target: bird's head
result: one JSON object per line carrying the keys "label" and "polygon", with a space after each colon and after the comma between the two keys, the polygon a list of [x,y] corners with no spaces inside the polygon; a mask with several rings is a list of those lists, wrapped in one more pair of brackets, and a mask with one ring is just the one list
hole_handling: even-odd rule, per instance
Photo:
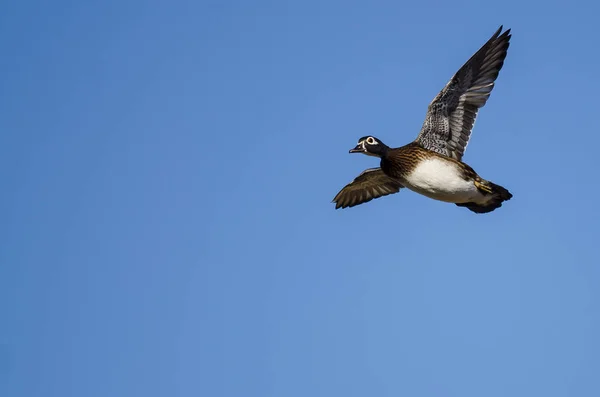
{"label": "bird's head", "polygon": [[388,148],[385,144],[375,137],[371,136],[366,136],[359,139],[357,144],[354,148],[349,151],[349,153],[362,153],[366,155],[378,157],[382,157],[387,153]]}

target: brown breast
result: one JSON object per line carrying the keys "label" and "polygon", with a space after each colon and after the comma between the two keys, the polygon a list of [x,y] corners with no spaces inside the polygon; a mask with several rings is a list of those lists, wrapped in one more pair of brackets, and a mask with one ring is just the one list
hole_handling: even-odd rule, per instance
{"label": "brown breast", "polygon": [[381,167],[386,174],[395,178],[402,179],[413,171],[417,164],[422,160],[429,158],[435,154],[423,148],[418,144],[412,141],[410,144],[397,148],[389,150],[386,157],[381,159]]}
{"label": "brown breast", "polygon": [[465,179],[480,179],[471,167],[462,162],[423,148],[417,142],[412,142],[407,145],[397,148],[389,150],[387,156],[381,160],[381,168],[387,175],[401,180],[412,172],[419,162],[434,157],[439,157],[454,163],[462,169],[464,174]]}

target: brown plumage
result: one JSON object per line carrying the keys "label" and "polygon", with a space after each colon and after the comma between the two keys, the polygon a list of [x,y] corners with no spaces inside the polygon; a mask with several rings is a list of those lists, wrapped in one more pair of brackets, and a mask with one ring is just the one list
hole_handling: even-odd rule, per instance
{"label": "brown plumage", "polygon": [[397,192],[403,187],[437,200],[454,203],[477,213],[491,212],[513,196],[506,189],[482,178],[468,165],[461,161],[470,138],[474,122],[480,108],[486,104],[506,57],[510,39],[510,29],[502,33],[501,26],[488,41],[461,67],[429,105],[427,114],[421,130],[415,141],[399,148],[390,148],[373,136],[361,137],[351,153],[360,153],[381,158],[380,167],[367,170],[346,186],[335,196],[336,209],[355,206]]}

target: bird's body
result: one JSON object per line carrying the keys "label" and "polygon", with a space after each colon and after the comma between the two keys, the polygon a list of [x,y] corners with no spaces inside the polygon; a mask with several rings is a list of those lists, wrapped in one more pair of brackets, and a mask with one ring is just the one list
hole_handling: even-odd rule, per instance
{"label": "bird's body", "polygon": [[505,199],[511,194],[504,189],[481,178],[470,166],[465,163],[423,148],[418,144],[414,142],[396,149],[387,149],[386,155],[382,157],[380,166],[385,174],[400,181],[403,186],[415,192],[436,200],[458,204],[473,203],[472,207],[481,207],[479,212],[490,212],[483,209],[492,210],[500,195]]}
{"label": "bird's body", "polygon": [[501,27],[494,35],[453,77],[431,103],[420,134],[415,141],[398,148],[391,148],[373,136],[360,137],[358,144],[350,153],[360,153],[381,158],[380,167],[366,170],[340,191],[334,199],[337,208],[351,207],[397,192],[403,187],[433,199],[458,205],[477,213],[488,213],[501,206],[503,201],[509,200],[512,196],[506,189],[482,178],[468,165],[461,160],[467,145],[478,109],[487,101],[504,60],[510,37],[509,30],[500,35]]}
{"label": "bird's body", "polygon": [[404,186],[416,192],[433,199],[450,203],[485,202],[487,198],[475,187],[473,176],[468,174],[459,164],[438,157],[434,157],[419,163],[412,172],[402,179]]}

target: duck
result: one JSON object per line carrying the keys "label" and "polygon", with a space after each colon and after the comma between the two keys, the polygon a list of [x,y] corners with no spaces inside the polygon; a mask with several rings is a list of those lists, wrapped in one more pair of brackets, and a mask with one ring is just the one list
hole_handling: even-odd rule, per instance
{"label": "duck", "polygon": [[479,176],[472,167],[462,161],[479,109],[485,105],[494,87],[495,82],[504,63],[510,43],[511,30],[500,27],[488,41],[457,71],[429,105],[422,127],[415,140],[402,147],[391,148],[374,136],[363,136],[349,153],[360,153],[380,159],[380,166],[365,170],[337,193],[333,200],[336,209],[353,207],[375,199],[394,194],[405,188],[434,200],[453,204],[479,214],[492,212],[512,198],[512,194],[505,188]]}

